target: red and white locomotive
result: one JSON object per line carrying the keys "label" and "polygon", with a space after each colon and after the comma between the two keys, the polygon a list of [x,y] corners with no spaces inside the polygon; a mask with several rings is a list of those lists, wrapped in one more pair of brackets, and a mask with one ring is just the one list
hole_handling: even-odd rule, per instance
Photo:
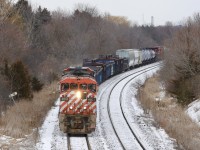
{"label": "red and white locomotive", "polygon": [[63,73],[64,73],[62,78],[60,82],[60,101],[59,118],[59,122],[60,128],[63,132],[73,134],[86,134],[90,133],[95,130],[96,124],[96,99],[98,87],[97,83],[94,78],[94,71],[87,67],[79,67],[75,68],[72,67],[65,69]]}

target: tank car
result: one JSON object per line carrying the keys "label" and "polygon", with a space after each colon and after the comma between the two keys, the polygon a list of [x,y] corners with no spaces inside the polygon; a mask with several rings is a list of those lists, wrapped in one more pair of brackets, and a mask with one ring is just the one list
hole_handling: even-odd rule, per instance
{"label": "tank car", "polygon": [[138,66],[142,64],[141,57],[141,53],[139,49],[118,49],[120,50],[116,50],[116,55],[120,57],[120,58],[124,58],[128,59],[128,64],[130,69],[134,69],[133,68]]}
{"label": "tank car", "polygon": [[150,63],[154,61],[155,61],[155,54],[154,50],[153,50],[149,48],[142,48],[141,50],[140,48],[142,55],[142,63],[143,65],[146,64]]}
{"label": "tank car", "polygon": [[156,46],[154,47],[142,48],[146,50],[150,50],[154,51],[154,55],[153,53],[154,56],[154,60],[156,61],[159,61],[163,59],[164,53],[164,47],[160,46]]}
{"label": "tank car", "polygon": [[59,122],[60,130],[66,133],[75,134],[86,134],[90,133],[94,131],[96,126],[96,98],[98,87],[96,80],[94,78],[94,71],[87,67],[80,67],[76,68],[70,67],[63,71],[63,76],[61,80],[60,81],[60,97],[59,118]]}

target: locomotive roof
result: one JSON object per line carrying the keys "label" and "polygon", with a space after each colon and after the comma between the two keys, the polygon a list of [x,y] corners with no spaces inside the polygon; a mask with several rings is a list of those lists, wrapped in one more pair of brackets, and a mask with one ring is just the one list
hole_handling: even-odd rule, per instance
{"label": "locomotive roof", "polygon": [[94,78],[89,76],[78,76],[70,75],[66,75],[65,77],[64,75],[60,81],[60,83],[66,83],[64,82],[75,83],[89,83],[87,82],[92,83],[96,84],[96,82]]}
{"label": "locomotive roof", "polygon": [[94,71],[88,67],[70,67],[65,69],[64,68],[63,75],[63,76],[66,75],[83,76],[94,76]]}

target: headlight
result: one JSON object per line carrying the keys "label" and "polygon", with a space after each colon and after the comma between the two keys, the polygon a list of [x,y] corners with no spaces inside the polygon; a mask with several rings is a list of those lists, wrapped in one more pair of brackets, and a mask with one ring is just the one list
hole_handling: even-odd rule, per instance
{"label": "headlight", "polygon": [[84,107],[84,110],[86,110],[86,107]]}
{"label": "headlight", "polygon": [[79,100],[81,97],[81,92],[79,91],[77,91],[76,96]]}
{"label": "headlight", "polygon": [[71,111],[73,108],[71,105],[70,107]]}

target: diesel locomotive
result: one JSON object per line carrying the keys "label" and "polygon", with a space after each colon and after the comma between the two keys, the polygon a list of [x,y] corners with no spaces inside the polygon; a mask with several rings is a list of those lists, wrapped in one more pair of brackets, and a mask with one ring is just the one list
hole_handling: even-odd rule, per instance
{"label": "diesel locomotive", "polygon": [[63,71],[63,76],[61,80],[60,81],[60,99],[59,120],[59,125],[61,130],[66,133],[77,134],[86,134],[90,133],[95,130],[96,124],[96,97],[98,89],[98,86],[96,81],[94,78],[94,71],[87,67],[76,67],[78,68],[69,67]]}

